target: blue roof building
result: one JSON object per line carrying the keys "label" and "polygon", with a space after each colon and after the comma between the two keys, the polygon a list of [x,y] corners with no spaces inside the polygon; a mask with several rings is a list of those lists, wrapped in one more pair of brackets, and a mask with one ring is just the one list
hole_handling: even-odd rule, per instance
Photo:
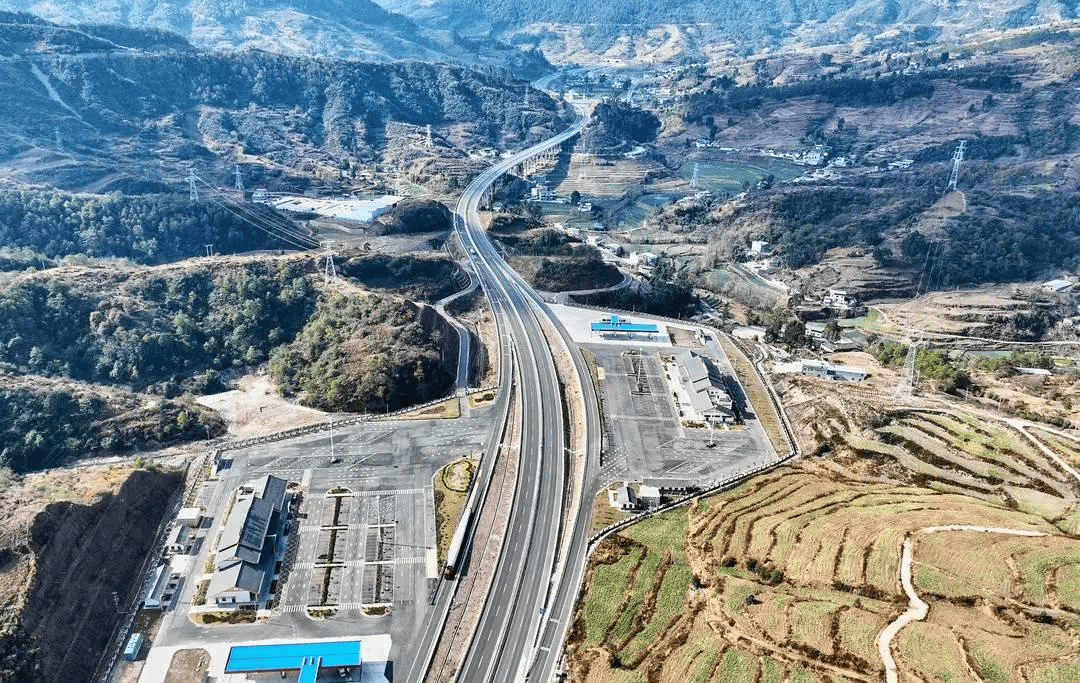
{"label": "blue roof building", "polygon": [[320,668],[337,668],[362,666],[362,643],[358,641],[334,641],[328,642],[294,643],[267,645],[233,646],[231,650],[223,673],[230,674],[299,670],[299,683],[315,683]]}
{"label": "blue roof building", "polygon": [[659,333],[659,326],[653,323],[633,323],[629,320],[613,314],[610,318],[606,318],[591,323],[591,331],[602,335],[607,334],[625,334],[629,335],[638,334],[648,334],[650,335]]}

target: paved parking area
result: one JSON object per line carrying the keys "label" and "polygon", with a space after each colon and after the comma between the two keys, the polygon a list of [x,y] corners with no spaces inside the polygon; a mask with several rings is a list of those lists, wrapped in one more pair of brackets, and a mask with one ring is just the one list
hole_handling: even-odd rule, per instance
{"label": "paved parking area", "polygon": [[[645,478],[669,478],[689,480],[703,486],[773,457],[762,428],[755,420],[748,420],[746,427],[706,429],[684,428],[679,420],[672,389],[668,383],[659,353],[671,353],[671,349],[659,349],[654,345],[637,345],[630,343],[617,346],[611,344],[582,346],[595,355],[601,374],[601,388],[604,406],[605,454],[600,478],[604,484],[620,480],[639,481]],[[726,359],[714,349],[697,346],[691,350],[709,357],[722,372],[734,376]]]}
{"label": "paved parking area", "polygon": [[[391,636],[391,661],[410,662],[429,608],[427,600],[431,584],[438,575],[432,477],[441,466],[458,458],[483,452],[491,428],[490,408],[481,408],[457,419],[378,421],[334,429],[332,439],[329,431],[228,452],[231,464],[196,494],[211,521],[199,552],[190,558],[191,575],[200,575],[232,491],[242,483],[268,473],[298,484],[301,498],[289,528],[286,556],[277,585],[277,600],[266,621],[249,624],[203,627],[186,619],[197,580],[185,581],[181,598],[166,616],[154,648],[280,638],[285,632],[304,639],[386,634]],[[314,620],[306,614],[308,605],[334,607],[331,618]]]}

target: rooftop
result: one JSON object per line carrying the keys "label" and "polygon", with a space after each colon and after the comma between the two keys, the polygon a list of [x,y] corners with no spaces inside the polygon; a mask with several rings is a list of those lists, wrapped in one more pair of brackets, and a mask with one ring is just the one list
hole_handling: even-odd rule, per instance
{"label": "rooftop", "polygon": [[218,552],[232,551],[232,555],[247,562],[258,563],[273,513],[283,507],[286,485],[286,481],[268,474],[240,488],[237,499],[224,524],[218,546]]}
{"label": "rooftop", "polygon": [[622,318],[616,315],[612,315],[609,319],[605,319],[591,323],[591,330],[594,332],[634,332],[659,333],[659,329],[658,325],[651,323],[631,323],[628,319]]}
{"label": "rooftop", "polygon": [[211,598],[223,593],[234,590],[243,590],[258,595],[261,591],[265,578],[264,573],[255,566],[246,562],[239,561],[229,566],[220,568],[212,574],[206,594]]}
{"label": "rooftop", "polygon": [[310,667],[310,660],[315,659],[318,667],[355,667],[362,663],[362,643],[358,641],[335,641],[328,642],[294,643],[267,645],[234,646],[230,650],[224,673],[228,674],[293,670]]}

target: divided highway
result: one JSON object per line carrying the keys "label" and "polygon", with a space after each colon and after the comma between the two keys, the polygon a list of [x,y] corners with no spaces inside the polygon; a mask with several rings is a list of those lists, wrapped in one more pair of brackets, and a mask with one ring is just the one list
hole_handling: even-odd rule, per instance
{"label": "divided highway", "polygon": [[[510,682],[523,679],[533,669],[530,680],[549,680],[561,641],[573,602],[567,595],[575,595],[585,552],[579,541],[567,556],[557,557],[568,485],[566,433],[560,391],[551,349],[541,327],[540,317],[549,318],[569,343],[569,339],[533,290],[503,260],[481,226],[478,211],[482,196],[500,176],[521,162],[556,147],[580,132],[585,122],[584,117],[566,131],[502,161],[481,175],[466,189],[457,206],[457,228],[498,323],[501,356],[511,347],[523,404],[520,455],[516,490],[503,549],[473,643],[457,676],[458,681]],[[582,390],[586,393],[588,445],[587,461],[594,467],[599,453],[599,419],[591,382],[585,380]],[[573,352],[582,378],[588,377],[579,353]],[[507,391],[511,379],[508,372],[500,378],[501,388]],[[574,532],[580,542],[580,518]],[[578,517],[588,517],[587,504]]]}

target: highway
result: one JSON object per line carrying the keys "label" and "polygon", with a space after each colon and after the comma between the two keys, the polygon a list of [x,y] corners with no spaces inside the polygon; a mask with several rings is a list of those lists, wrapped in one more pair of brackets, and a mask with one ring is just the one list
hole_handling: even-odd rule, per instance
{"label": "highway", "polygon": [[[481,226],[478,211],[482,196],[502,174],[529,158],[561,144],[578,133],[585,123],[584,117],[562,133],[498,163],[475,180],[462,195],[457,208],[457,228],[499,325],[500,355],[506,354],[505,342],[511,343],[522,400],[521,448],[516,489],[503,549],[472,646],[457,676],[458,681],[504,682],[522,679],[534,664],[538,636],[544,635],[558,650],[573,601],[558,596],[576,595],[577,583],[571,570],[562,582],[556,565],[575,567],[584,561],[584,546],[578,547],[579,563],[571,551],[568,566],[558,554],[564,507],[567,503],[567,446],[562,401],[552,353],[539,319],[551,316],[536,293],[503,261]],[[592,395],[588,421],[592,424],[587,458],[595,464],[599,450],[599,418]],[[549,649],[534,667],[533,680],[547,680],[555,661]],[[548,606],[554,584],[560,587],[552,606]],[[509,385],[509,372],[499,378],[504,391]],[[583,361],[575,350],[574,355],[585,378]],[[583,389],[592,394],[592,382],[585,382]]]}

